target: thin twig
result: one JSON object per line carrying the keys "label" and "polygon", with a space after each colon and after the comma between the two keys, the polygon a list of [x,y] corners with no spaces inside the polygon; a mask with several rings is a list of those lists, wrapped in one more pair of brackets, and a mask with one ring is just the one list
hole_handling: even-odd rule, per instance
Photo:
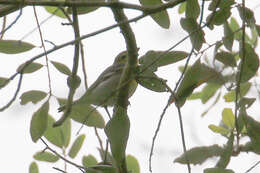
{"label": "thin twig", "polygon": [[33,7],[34,15],[36,20],[37,26],[39,33],[40,38],[43,49],[45,53],[45,57],[46,65],[48,80],[49,88],[49,92],[51,96],[52,94],[51,80],[50,73],[48,60],[48,56],[46,54],[46,49],[43,39],[43,37],[40,25],[37,14],[35,7],[34,5]]}

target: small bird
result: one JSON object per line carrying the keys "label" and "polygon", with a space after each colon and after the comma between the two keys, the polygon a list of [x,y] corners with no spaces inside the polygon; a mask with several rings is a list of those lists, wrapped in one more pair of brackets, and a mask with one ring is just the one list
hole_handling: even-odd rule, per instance
{"label": "small bird", "polygon": [[[114,61],[114,63],[103,71],[99,76],[95,82],[87,89],[84,95],[77,100],[73,102],[73,106],[75,104],[81,104],[79,103],[85,104],[87,103],[92,104],[103,107],[112,106],[115,104],[116,100],[117,91],[123,69],[127,60],[127,51],[124,51],[117,55],[117,56]],[[135,79],[131,79],[130,84],[129,97],[131,97],[135,91],[137,87],[137,83]],[[66,108],[63,106],[57,110],[62,111]]]}

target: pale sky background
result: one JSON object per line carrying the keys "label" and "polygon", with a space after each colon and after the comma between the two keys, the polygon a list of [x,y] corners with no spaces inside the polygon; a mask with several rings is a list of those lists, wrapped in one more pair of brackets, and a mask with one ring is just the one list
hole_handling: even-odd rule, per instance
{"label": "pale sky background", "polygon": [[[21,90],[17,99],[9,109],[0,113],[0,170],[8,173],[14,172],[27,173],[30,164],[33,160],[33,154],[44,149],[44,145],[39,141],[35,144],[31,140],[29,129],[31,117],[43,102],[36,105],[30,104],[21,107],[18,97],[24,92],[34,89],[48,91],[48,85],[46,68],[42,68],[38,72],[24,76]],[[131,105],[128,112],[131,123],[131,130],[127,149],[127,153],[135,156],[139,161],[142,173],[148,172],[148,159],[152,140],[160,115],[168,99],[169,93],[155,93],[139,86],[136,92],[130,101]],[[226,139],[208,129],[209,124],[217,125],[221,117],[222,109],[226,107],[234,109],[234,104],[220,104],[209,112],[205,118],[199,116],[214,100],[210,100],[208,104],[202,105],[200,101],[187,102],[182,109],[183,119],[185,130],[187,148],[216,144],[222,145],[226,143]],[[172,105],[167,111],[156,143],[153,158],[153,172],[187,172],[186,166],[172,161],[182,153],[182,146],[177,109]],[[166,50],[187,35],[181,28],[179,22],[179,15],[176,8],[168,11],[171,18],[171,26],[169,30],[161,29],[149,16],[131,25],[136,37],[139,55],[143,55],[149,50]],[[115,56],[126,47],[123,37],[118,28],[112,30],[84,40],[88,83],[91,84],[106,67],[112,64]],[[95,12],[80,17],[80,30],[82,35],[98,30],[115,23],[110,8],[101,8]],[[52,17],[41,27],[44,39],[51,41],[58,45],[73,39],[73,34],[70,26],[62,26],[60,22],[68,22],[56,17]],[[15,73],[17,67],[22,63],[43,51],[39,46],[28,53],[12,55],[1,54],[0,77],[8,77]],[[36,27],[32,7],[28,7],[23,10],[23,15],[14,27],[5,34],[5,39],[20,39],[29,32]],[[243,173],[258,161],[260,157],[251,153],[242,153],[236,158],[232,158],[231,162],[228,167],[238,173]],[[74,162],[81,163],[82,155],[92,154],[99,158],[96,139],[93,128],[84,127],[81,133],[86,134],[84,147]],[[52,87],[54,95],[61,97],[67,97],[68,89],[66,85],[66,76],[60,73],[50,64]],[[73,46],[69,46],[48,55],[48,59],[67,64],[71,69],[73,54]],[[180,63],[161,68],[157,74],[168,80],[168,84],[173,88],[180,75],[176,70],[184,61]],[[4,105],[13,96],[18,80],[18,77],[0,92],[0,106]],[[43,162],[37,162],[41,172],[57,173],[53,166],[63,169],[63,161],[58,164],[47,164]],[[218,158],[207,160],[204,164],[197,166],[192,166],[192,172],[203,172],[203,168],[214,167]],[[40,39],[37,30],[23,40],[40,46]],[[217,33],[206,30],[207,40],[211,43],[222,36],[222,28]],[[57,112],[58,105],[56,101],[52,98],[50,114],[57,119],[61,116]],[[43,8],[37,6],[38,17],[41,22],[50,15]],[[173,50],[190,50],[189,39]],[[72,140],[76,138],[76,131],[80,128],[81,124],[73,122]],[[125,10],[129,19],[141,13],[131,10]],[[246,1],[249,7],[253,8],[259,4],[258,0]],[[260,118],[258,110],[251,110],[250,115],[259,120]],[[83,82],[76,94],[77,99],[84,93]],[[260,24],[259,8],[254,10],[257,23]],[[14,13],[8,17],[9,24],[18,13]],[[260,165],[250,172],[255,173],[260,172]],[[69,166],[68,172],[80,172]],[[45,64],[45,57],[35,61]],[[47,49],[53,48],[51,44],[45,43]],[[125,2],[138,3],[130,0]],[[81,69],[79,75],[83,77]],[[235,15],[237,10],[233,9]],[[105,113],[103,118],[107,119]],[[258,100],[255,104],[259,104]]]}

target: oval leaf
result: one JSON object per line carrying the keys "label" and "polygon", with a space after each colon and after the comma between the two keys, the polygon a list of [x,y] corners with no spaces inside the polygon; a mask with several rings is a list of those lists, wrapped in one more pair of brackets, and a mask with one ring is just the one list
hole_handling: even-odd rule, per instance
{"label": "oval leaf", "polygon": [[82,160],[82,164],[83,164],[85,168],[87,168],[91,166],[97,165],[98,163],[96,159],[93,155],[89,155],[87,156],[83,156]]}
{"label": "oval leaf", "polygon": [[29,169],[29,173],[39,173],[39,171],[38,166],[36,162],[32,162],[30,165]]}
{"label": "oval leaf", "polygon": [[53,124],[55,121],[53,117],[49,115],[48,118],[48,125],[47,129],[44,134],[43,136],[50,142],[58,147],[62,149],[63,147],[67,147],[70,141],[71,133],[71,123],[69,119],[66,120],[61,126],[53,128]]}
{"label": "oval leaf", "polygon": [[180,14],[184,13],[186,9],[186,4],[188,3],[184,2],[182,3],[181,4],[178,9],[178,13]]}
{"label": "oval leaf", "polygon": [[231,129],[233,129],[235,124],[235,116],[232,111],[233,110],[229,108],[225,108],[224,110],[223,108],[222,115],[222,121],[225,125]]}
{"label": "oval leaf", "polygon": [[197,19],[200,14],[200,6],[198,2],[198,0],[188,0],[186,1],[187,5],[186,3],[186,8],[185,13],[186,11],[185,15],[186,13],[186,18],[193,18]]}
{"label": "oval leaf", "polygon": [[207,103],[208,100],[213,96],[214,96],[217,91],[221,86],[221,85],[213,83],[210,83],[206,85],[201,92],[200,97],[203,104]]}
{"label": "oval leaf", "polygon": [[211,125],[209,125],[208,128],[215,133],[217,133],[221,134],[225,136],[229,134],[231,132],[229,130],[221,126]]}
{"label": "oval leaf", "polygon": [[[240,92],[239,99],[241,94],[241,97],[245,96],[249,90],[251,86],[251,83],[247,82],[246,83],[242,83],[240,87]],[[225,102],[234,102],[235,100],[235,91],[236,93],[235,89],[233,90],[231,90],[231,91],[224,95]]]}
{"label": "oval leaf", "polygon": [[166,84],[165,86],[166,81],[158,77],[155,73],[151,72],[150,73],[147,69],[147,71],[143,73],[136,78],[136,80],[139,84],[148,89],[156,92],[165,92],[167,91]]}
{"label": "oval leaf", "polygon": [[135,173],[140,173],[140,167],[138,161],[135,157],[131,155],[127,155],[126,160],[128,172]]}
{"label": "oval leaf", "polygon": [[9,79],[8,78],[0,77],[0,89],[4,87],[9,83]]}
{"label": "oval leaf", "polygon": [[66,17],[63,11],[59,8],[51,6],[44,6],[45,10],[49,13],[61,18],[64,18],[65,20]]}
{"label": "oval leaf", "polygon": [[[244,65],[242,71],[241,70],[242,75],[241,82],[245,82],[252,78],[256,73],[258,69],[259,65],[259,58],[257,54],[256,54],[254,50],[249,44],[245,43],[244,52],[245,57],[244,61]],[[241,59],[243,56],[243,50],[240,45],[240,49],[241,47],[239,54]]]}
{"label": "oval leaf", "polygon": [[24,105],[30,102],[33,102],[31,103],[35,104],[40,101],[46,97],[47,93],[46,93],[42,91],[36,90],[30,90],[32,91],[28,91],[24,93],[20,96],[20,98],[21,102],[20,100],[21,105]]}
{"label": "oval leaf", "polygon": [[71,158],[75,158],[82,146],[85,138],[85,135],[81,134],[83,135],[78,136],[76,140],[74,142],[71,148],[70,149],[69,154],[68,154]]}
{"label": "oval leaf", "polygon": [[26,65],[27,63],[22,64],[18,67],[17,72],[20,73],[22,72],[24,74],[28,73],[32,73],[40,69],[40,67],[41,69],[43,65],[42,64],[31,62],[33,63],[31,63],[27,65]]}
{"label": "oval leaf", "polygon": [[179,157],[174,160],[174,162],[177,162],[183,164],[187,164],[187,162],[186,158],[188,158],[190,164],[194,164],[194,165],[198,164],[202,164],[204,162],[208,159],[215,156],[219,156],[222,152],[222,148],[217,145],[213,145],[211,146],[195,147],[189,150],[184,154],[183,154]]}
{"label": "oval leaf", "polygon": [[113,112],[116,112],[106,125],[105,129],[105,133],[108,138],[109,142],[110,142],[110,146],[113,157],[115,160],[117,165],[121,165],[125,160],[125,152],[128,139],[129,135],[130,123],[126,110],[119,106],[120,107],[115,107],[118,109],[117,110]]}
{"label": "oval leaf", "polygon": [[25,52],[30,50],[35,47],[34,45],[26,42],[24,42],[17,40],[0,40],[0,52],[8,54],[15,54]]}
{"label": "oval leaf", "polygon": [[230,26],[226,21],[223,26],[224,28],[224,34],[223,43],[226,49],[229,49],[227,50],[232,51],[233,44],[234,40],[234,34],[231,28],[230,27]]}
{"label": "oval leaf", "polygon": [[223,51],[221,52],[220,52],[215,55],[215,59],[216,59],[224,64],[228,66],[235,67],[236,67],[236,63],[235,56],[231,53]]}
{"label": "oval leaf", "polygon": [[[168,29],[170,25],[170,21],[169,16],[166,10],[163,10],[163,11],[153,14],[151,14],[152,19],[163,28]],[[140,3],[145,6],[156,6],[161,5],[163,4],[161,0],[139,0]]]}
{"label": "oval leaf", "polygon": [[59,157],[49,152],[43,151],[45,152],[40,151],[42,152],[36,152],[38,153],[34,154],[33,158],[36,160],[40,161],[51,162],[53,163],[59,160]]}
{"label": "oval leaf", "polygon": [[204,169],[203,173],[235,173],[233,170],[221,168],[206,168],[208,169]]}
{"label": "oval leaf", "polygon": [[71,70],[65,65],[61,63],[55,61],[51,61],[51,62],[58,71],[66,75],[70,76],[71,74]]}
{"label": "oval leaf", "polygon": [[30,127],[30,131],[31,137],[33,142],[37,142],[37,141],[44,133],[47,128],[47,124],[49,107],[49,103],[47,100],[33,115],[31,121]]}
{"label": "oval leaf", "polygon": [[183,29],[190,34],[190,39],[192,44],[195,49],[195,50],[199,51],[201,49],[202,45],[205,41],[204,36],[205,35],[203,30],[200,27],[194,18],[181,18],[180,22]]}

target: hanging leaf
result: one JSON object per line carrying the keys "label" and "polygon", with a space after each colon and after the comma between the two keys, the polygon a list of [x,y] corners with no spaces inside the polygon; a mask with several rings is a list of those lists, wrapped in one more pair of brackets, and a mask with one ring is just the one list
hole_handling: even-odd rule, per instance
{"label": "hanging leaf", "polygon": [[195,147],[185,152],[187,153],[183,154],[174,160],[174,162],[177,162],[183,164],[187,164],[187,162],[186,158],[188,158],[190,164],[194,164],[194,165],[198,164],[202,164],[204,162],[208,159],[215,156],[219,156],[222,152],[222,148],[217,145],[213,145],[211,146]]}
{"label": "hanging leaf", "polygon": [[244,97],[240,99],[239,104],[240,107],[245,106],[245,108],[248,108],[255,102],[256,98],[250,98]]}
{"label": "hanging leaf", "polygon": [[212,125],[212,124],[208,126],[209,129],[215,133],[218,133],[222,135],[227,136],[230,132],[231,131],[221,126]]}
{"label": "hanging leaf", "polygon": [[39,171],[38,166],[36,162],[32,162],[30,165],[29,169],[29,173],[39,173]]}
{"label": "hanging leaf", "polygon": [[127,155],[126,160],[128,172],[135,173],[140,173],[140,167],[138,161],[135,157],[131,155]]}
{"label": "hanging leaf", "polygon": [[213,11],[218,8],[221,9],[228,8],[235,3],[234,0],[230,0],[224,1],[220,0],[222,1],[216,0],[212,0],[210,4],[209,5],[208,10]]}
{"label": "hanging leaf", "polygon": [[235,67],[236,67],[236,63],[235,56],[231,53],[223,51],[222,51],[218,53],[217,53],[214,58],[226,65],[228,66]]}
{"label": "hanging leaf", "polygon": [[85,138],[85,135],[83,134],[79,136],[78,136],[72,145],[72,146],[69,151],[68,155],[72,158],[75,158],[82,146]]}
{"label": "hanging leaf", "polygon": [[175,102],[177,98],[178,104],[180,106],[182,106],[185,102],[187,98],[188,97],[192,94],[193,90],[202,84],[206,82],[215,83],[219,82],[217,83],[223,84],[225,81],[224,82],[222,78],[220,78],[219,73],[203,64],[202,65],[199,58],[191,67],[190,67],[184,75],[184,76],[180,84],[174,97],[171,98],[169,103]]}
{"label": "hanging leaf", "polygon": [[154,73],[148,70],[145,71],[145,72],[140,75],[137,76],[136,80],[139,84],[148,89],[156,92],[165,92],[167,91],[166,84],[165,86],[166,81],[160,78]]}
{"label": "hanging leaf", "polygon": [[4,87],[9,83],[9,79],[8,78],[0,77],[0,89]]}
{"label": "hanging leaf", "polygon": [[189,55],[187,52],[181,51],[172,51],[168,52],[160,51],[148,51],[147,53],[139,58],[139,62],[142,66],[143,68],[147,68],[151,71],[157,71],[157,68],[163,66],[164,66],[175,63],[184,59]]}
{"label": "hanging leaf", "polygon": [[254,50],[249,44],[245,43],[244,51],[241,47],[239,54],[239,55],[242,60],[243,54],[243,50],[244,52],[245,57],[244,61],[244,65],[243,68],[241,72],[242,75],[241,82],[245,82],[252,78],[256,73],[258,71],[259,63],[259,58],[257,54],[256,54]]}
{"label": "hanging leaf", "polygon": [[226,22],[225,21],[223,26],[224,28],[224,34],[223,43],[226,49],[229,49],[227,50],[232,51],[233,44],[234,40],[234,34],[231,28],[230,29],[230,25]]}
{"label": "hanging leaf", "polygon": [[[90,7],[87,6],[83,7],[78,7],[77,9],[77,13],[80,15],[89,13],[94,11],[98,9],[100,7],[96,6],[98,7]],[[105,2],[105,0],[85,0],[85,2]],[[70,14],[72,14],[72,8],[68,8],[67,12]]]}
{"label": "hanging leaf", "polygon": [[[157,13],[153,14],[150,15],[154,21],[158,24],[163,28],[168,29],[170,26],[170,21],[169,16],[166,10],[164,10]],[[161,5],[163,4],[161,0],[139,0],[140,3],[144,6],[156,6]]]}
{"label": "hanging leaf", "polygon": [[32,102],[34,104],[38,103],[40,101],[46,97],[47,93],[46,93],[42,91],[36,90],[33,90],[25,92],[20,96],[20,104],[23,105],[28,104],[26,103]]}
{"label": "hanging leaf", "polygon": [[[17,68],[17,72],[20,73],[22,72],[23,74],[32,73],[40,69],[40,67],[41,69],[43,65],[42,64],[31,62],[33,63],[31,63],[27,65],[26,64],[27,63],[22,64]],[[26,65],[26,67],[24,66]]]}
{"label": "hanging leaf", "polygon": [[202,93],[200,92],[194,92],[186,99],[188,100],[192,100],[201,99]]}
{"label": "hanging leaf", "polygon": [[186,1],[182,3],[181,3],[178,9],[178,13],[181,14],[185,12],[186,8],[187,1],[186,3]]}
{"label": "hanging leaf", "polygon": [[229,108],[225,108],[224,110],[223,108],[222,115],[222,121],[225,125],[231,129],[234,129],[235,123],[235,116],[232,111],[233,110]]}
{"label": "hanging leaf", "polygon": [[203,173],[235,173],[233,170],[221,168],[208,168],[204,169]]}
{"label": "hanging leaf", "polygon": [[198,0],[187,0],[186,3],[186,8],[185,13],[186,11],[185,15],[186,13],[186,18],[192,18],[197,19],[200,14],[200,4],[199,6]]}
{"label": "hanging leaf", "polygon": [[53,163],[58,161],[59,159],[59,157],[49,152],[43,151],[45,152],[41,151],[33,155],[33,157],[35,160],[49,162]]}
{"label": "hanging leaf", "polygon": [[43,136],[50,142],[56,146],[62,149],[64,148],[62,147],[66,147],[69,145],[71,134],[71,123],[69,119],[66,120],[61,126],[57,127],[53,127],[55,120],[52,116],[49,115],[48,118],[48,125],[47,129],[44,134]]}
{"label": "hanging leaf", "polygon": [[89,155],[87,156],[83,156],[82,160],[82,164],[83,164],[85,168],[87,168],[98,164],[98,163],[96,159],[93,155]]}
{"label": "hanging leaf", "polygon": [[224,168],[222,169],[226,168],[229,162],[233,152],[233,148],[234,136],[232,132],[229,138],[225,147],[224,148],[223,152],[222,152],[219,160],[217,164],[216,163],[216,167],[220,168]]}
{"label": "hanging leaf", "polygon": [[35,47],[34,45],[26,42],[24,42],[17,40],[0,40],[0,52],[8,54],[16,54],[28,51]]}
{"label": "hanging leaf", "polygon": [[49,6],[44,6],[45,10],[49,13],[58,17],[65,19],[66,17],[63,11],[60,9],[62,7],[57,8],[59,7]]}
{"label": "hanging leaf", "polygon": [[117,165],[121,165],[125,160],[125,152],[129,135],[130,123],[126,110],[127,109],[125,109],[121,107],[115,107],[118,109],[113,112],[116,112],[106,125],[105,129],[105,133],[108,138],[109,142],[110,142],[110,146],[112,154],[113,157],[116,162]]}
{"label": "hanging leaf", "polygon": [[58,71],[66,75],[70,76],[71,74],[71,70],[65,65],[61,63],[55,61],[51,61],[51,62]]}
{"label": "hanging leaf", "polygon": [[31,121],[30,127],[30,131],[31,137],[33,142],[37,142],[37,141],[44,133],[47,128],[48,115],[49,107],[49,103],[47,100],[33,115]]}
{"label": "hanging leaf", "polygon": [[[239,5],[240,6],[237,6],[238,11],[241,19],[246,22],[249,26],[253,24],[255,24],[256,21],[254,16],[254,12],[249,9],[250,8],[244,7],[243,7]],[[244,16],[243,12],[244,10],[245,14]]]}
{"label": "hanging leaf", "polygon": [[[102,116],[96,109],[96,108],[91,105],[82,103],[78,104],[72,105],[72,110],[69,117],[75,121],[88,126],[91,127],[104,128],[105,126],[105,122]],[[60,105],[65,105],[66,103],[66,99],[58,99]]]}
{"label": "hanging leaf", "polygon": [[201,95],[200,95],[202,103],[205,104],[211,97],[212,99],[212,95],[213,97],[217,91],[221,86],[221,85],[213,83],[210,83],[206,85],[201,92]]}
{"label": "hanging leaf", "polygon": [[198,24],[194,18],[181,18],[181,21],[180,21],[182,28],[190,34],[190,39],[192,44],[194,48],[198,51],[201,49],[202,45],[205,41],[204,36],[205,35],[203,31]]}
{"label": "hanging leaf", "polygon": [[[249,90],[251,86],[251,83],[247,82],[242,84],[241,84],[240,88],[240,92],[239,99],[241,94],[241,97],[245,96]],[[234,102],[235,100],[235,91],[236,93],[235,89],[233,90],[232,90],[226,94],[224,96],[225,101],[228,102]]]}
{"label": "hanging leaf", "polygon": [[206,21],[210,29],[213,29],[213,25],[217,25],[218,26],[224,24],[231,15],[231,7],[226,8],[220,9],[215,12],[214,11],[209,15],[208,16],[206,19]]}

